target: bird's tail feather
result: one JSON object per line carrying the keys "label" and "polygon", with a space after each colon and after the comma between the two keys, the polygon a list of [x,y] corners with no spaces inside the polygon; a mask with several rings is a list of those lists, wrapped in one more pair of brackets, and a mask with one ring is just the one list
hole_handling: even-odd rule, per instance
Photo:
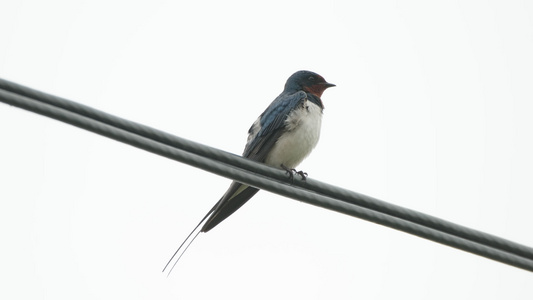
{"label": "bird's tail feather", "polygon": [[260,190],[256,189],[258,188],[251,187],[237,182],[233,182],[230,187],[226,193],[217,204],[207,220],[203,226],[200,232],[207,232],[216,226],[232,214],[237,210]]}
{"label": "bird's tail feather", "polygon": [[237,182],[233,182],[228,190],[224,195],[210,210],[195,227],[174,253],[165,266],[162,272],[165,272],[174,260],[174,262],[169,270],[168,275],[172,272],[177,263],[192,243],[200,233],[209,231],[233,213],[258,192],[257,188],[250,187]]}
{"label": "bird's tail feather", "polygon": [[[180,259],[195,239],[201,231],[199,230],[204,223],[207,219],[213,212],[219,203],[217,202],[210,210],[195,227],[181,244],[171,257],[165,266],[162,271],[163,273],[169,266],[176,256],[176,259],[172,266],[169,270],[167,276],[170,274]],[[180,251],[183,247],[183,250],[180,254]]]}

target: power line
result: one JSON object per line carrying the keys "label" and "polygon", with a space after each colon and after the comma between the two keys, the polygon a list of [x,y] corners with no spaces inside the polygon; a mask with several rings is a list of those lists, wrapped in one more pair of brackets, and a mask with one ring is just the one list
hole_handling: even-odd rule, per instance
{"label": "power line", "polygon": [[496,236],[472,229],[354,192],[310,179],[304,182],[296,180],[289,184],[285,172],[226,152],[191,141],[133,122],[120,118],[75,102],[47,94],[7,81],[0,79],[0,101],[91,131],[165,157],[185,163],[219,175],[304,202],[360,218],[466,251],[527,270],[533,271],[533,248],[528,247]]}
{"label": "power line", "polygon": [[[283,181],[287,178],[284,173],[276,169],[248,160],[243,159],[239,156],[210,147],[188,140],[130,121],[123,119],[75,102],[57,97],[0,79],[0,89],[1,89],[46,103],[127,131],[192,153],[235,166],[262,175]],[[292,184],[326,195],[364,207],[375,210],[435,229],[465,238],[525,257],[533,259],[533,249],[486,233],[471,229],[418,212],[351,191],[323,183],[309,178],[307,182],[296,181]]]}

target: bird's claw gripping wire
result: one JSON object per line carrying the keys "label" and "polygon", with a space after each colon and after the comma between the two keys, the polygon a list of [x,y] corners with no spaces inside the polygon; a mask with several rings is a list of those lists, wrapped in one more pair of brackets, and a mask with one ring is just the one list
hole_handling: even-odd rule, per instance
{"label": "bird's claw gripping wire", "polygon": [[300,175],[301,179],[301,180],[306,181],[306,179],[308,176],[309,175],[305,172],[300,170],[301,171],[297,171],[297,170],[293,168],[289,168],[282,164],[281,166],[286,172],[289,176],[290,181],[294,181],[294,175],[296,174]]}

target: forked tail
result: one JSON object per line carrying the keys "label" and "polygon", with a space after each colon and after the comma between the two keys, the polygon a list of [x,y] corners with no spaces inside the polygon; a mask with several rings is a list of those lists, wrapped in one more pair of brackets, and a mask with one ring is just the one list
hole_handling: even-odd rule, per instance
{"label": "forked tail", "polygon": [[[181,244],[177,250],[176,250],[163,269],[162,272],[165,272],[170,265],[176,256],[177,257],[175,261],[172,265],[167,275],[168,277],[180,259],[195,239],[201,231],[201,227],[212,213],[215,209],[217,207],[218,203],[217,204],[210,209],[210,210],[195,227]],[[181,248],[184,250],[180,252]]]}

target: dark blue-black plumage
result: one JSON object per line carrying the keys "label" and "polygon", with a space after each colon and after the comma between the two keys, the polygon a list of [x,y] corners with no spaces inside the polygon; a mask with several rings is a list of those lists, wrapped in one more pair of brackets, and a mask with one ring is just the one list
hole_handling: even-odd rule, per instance
{"label": "dark blue-black plumage", "polygon": [[[298,71],[289,77],[282,92],[267,108],[254,123],[249,130],[249,137],[243,153],[243,157],[279,168],[295,168],[297,164],[307,156],[318,141],[320,129],[321,117],[324,106],[320,98],[324,90],[335,85],[326,82],[322,76],[310,71]],[[231,215],[258,192],[257,188],[244,185],[238,182],[232,182],[227,191],[205,216],[178,249],[167,264],[165,269],[201,225],[200,231],[196,233],[188,245],[192,242],[199,232],[207,232]]]}
{"label": "dark blue-black plumage", "polygon": [[[285,122],[291,112],[298,107],[304,101],[309,101],[317,105],[322,110],[324,106],[320,98],[324,90],[335,85],[326,82],[322,76],[310,71],[298,71],[289,77],[286,83],[283,91],[267,108],[260,116],[258,120],[260,126],[257,134],[253,132],[255,124],[249,129],[249,139],[242,156],[251,159],[255,161],[264,162],[271,149],[278,139],[285,131]],[[209,216],[201,231],[206,232],[214,227],[238,209],[247,201],[257,193],[258,189],[249,186],[237,195],[234,195],[243,185],[234,181],[228,190],[215,206]],[[286,166],[291,168],[297,166]],[[273,167],[282,167],[278,165]]]}

